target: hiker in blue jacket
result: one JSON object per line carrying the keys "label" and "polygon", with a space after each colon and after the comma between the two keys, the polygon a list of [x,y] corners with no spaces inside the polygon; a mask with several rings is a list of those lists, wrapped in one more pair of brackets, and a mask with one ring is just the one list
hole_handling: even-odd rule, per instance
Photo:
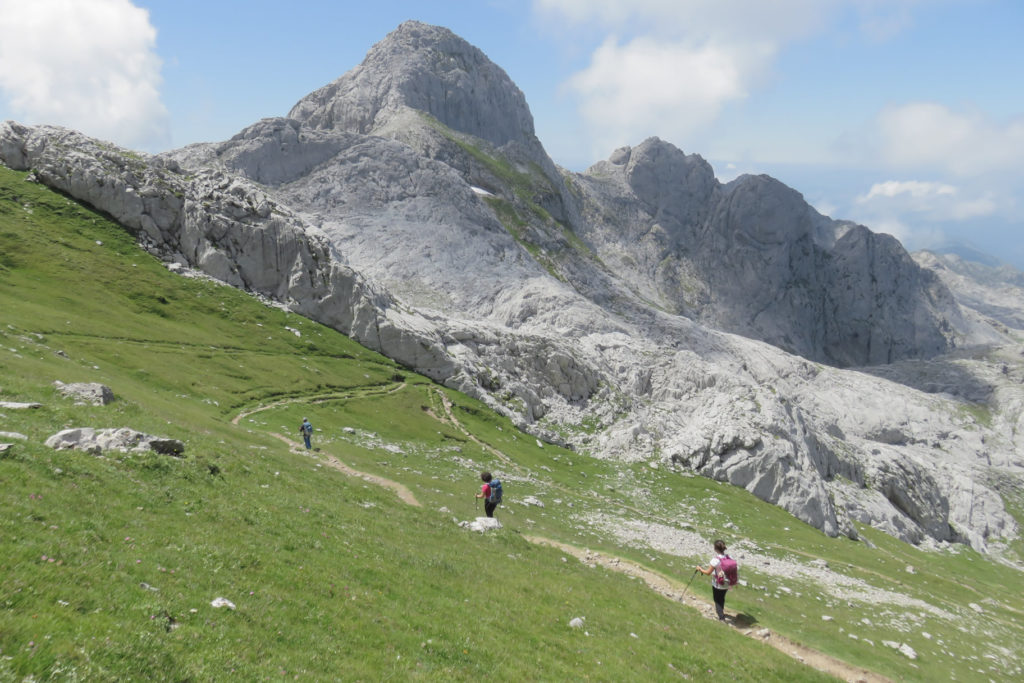
{"label": "hiker in blue jacket", "polygon": [[305,448],[310,450],[311,446],[311,436],[313,432],[313,426],[305,416],[300,426],[300,431],[303,437]]}

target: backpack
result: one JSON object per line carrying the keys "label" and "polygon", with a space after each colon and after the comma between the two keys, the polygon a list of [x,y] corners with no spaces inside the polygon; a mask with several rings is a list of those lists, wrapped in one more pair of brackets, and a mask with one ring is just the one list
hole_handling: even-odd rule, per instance
{"label": "backpack", "polygon": [[730,586],[735,586],[738,582],[738,562],[727,555],[724,555],[720,560],[719,568]]}
{"label": "backpack", "polygon": [[498,504],[502,503],[502,485],[499,479],[493,479],[489,484],[490,490],[490,494],[488,498],[488,502]]}

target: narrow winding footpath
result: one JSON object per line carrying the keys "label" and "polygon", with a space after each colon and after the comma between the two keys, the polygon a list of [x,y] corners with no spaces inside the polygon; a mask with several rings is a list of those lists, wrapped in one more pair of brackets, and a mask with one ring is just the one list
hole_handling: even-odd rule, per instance
{"label": "narrow winding footpath", "polygon": [[[699,588],[673,580],[629,560],[579,547],[540,536],[524,535],[524,539],[534,544],[555,548],[589,565],[600,566],[641,579],[651,589],[668,599],[694,609],[718,626],[711,603],[698,592]],[[857,667],[791,640],[767,629],[760,629],[744,622],[743,615],[734,615],[727,624],[746,636],[757,640],[817,670],[848,682],[879,683],[891,683],[890,679],[865,669]],[[331,467],[347,475],[394,491],[404,503],[420,507],[420,503],[405,485],[380,476],[359,471],[343,463],[334,456],[315,451]],[[433,410],[426,411],[433,419],[456,428],[467,437],[507,464],[513,464],[512,459],[499,450],[479,440],[458,421],[446,396],[439,390],[444,415],[439,415]],[[240,413],[231,422],[236,425],[245,417],[270,408],[298,402],[318,402],[356,397],[354,393],[285,399]],[[285,443],[294,454],[304,455],[308,453],[303,445],[279,433],[271,432],[271,435]],[[406,385],[402,384],[386,391],[398,391]]]}

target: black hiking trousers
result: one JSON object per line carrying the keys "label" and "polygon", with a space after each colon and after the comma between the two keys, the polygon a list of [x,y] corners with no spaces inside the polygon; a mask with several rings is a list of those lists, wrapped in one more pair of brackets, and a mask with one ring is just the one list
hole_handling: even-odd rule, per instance
{"label": "black hiking trousers", "polygon": [[714,602],[717,616],[719,620],[724,620],[725,618],[724,608],[727,589],[723,589],[712,587]]}
{"label": "black hiking trousers", "polygon": [[493,517],[494,510],[495,510],[498,504],[497,502],[491,502],[485,500],[485,506],[484,504],[485,512],[487,517]]}

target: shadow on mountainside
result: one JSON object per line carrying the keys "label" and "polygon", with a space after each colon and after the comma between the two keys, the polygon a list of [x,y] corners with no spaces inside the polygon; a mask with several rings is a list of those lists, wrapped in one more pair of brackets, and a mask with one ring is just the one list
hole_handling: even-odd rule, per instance
{"label": "shadow on mountainside", "polygon": [[973,351],[950,354],[930,360],[913,360],[899,361],[888,365],[868,366],[850,369],[864,374],[898,383],[928,394],[947,394],[974,403],[987,403],[995,389],[994,385],[974,370],[960,361],[984,357],[984,350]]}

